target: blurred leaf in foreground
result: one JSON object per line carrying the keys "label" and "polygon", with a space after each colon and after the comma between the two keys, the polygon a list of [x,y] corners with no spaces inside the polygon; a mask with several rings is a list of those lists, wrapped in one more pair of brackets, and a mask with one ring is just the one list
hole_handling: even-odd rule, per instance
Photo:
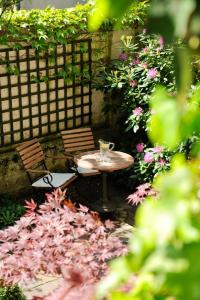
{"label": "blurred leaf in foreground", "polygon": [[179,111],[179,107],[177,102],[172,96],[168,95],[164,88],[158,87],[155,92],[152,96],[151,104],[151,108],[156,112],[152,117],[150,125],[149,135],[153,142],[157,143],[161,145],[165,145],[169,148],[173,148],[177,146],[181,139],[180,134],[180,120],[181,116]]}

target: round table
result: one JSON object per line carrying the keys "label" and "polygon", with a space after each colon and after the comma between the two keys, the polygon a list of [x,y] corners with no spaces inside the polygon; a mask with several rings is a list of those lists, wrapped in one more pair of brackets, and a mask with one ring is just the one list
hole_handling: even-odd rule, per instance
{"label": "round table", "polygon": [[107,182],[107,174],[112,172],[130,167],[134,162],[134,158],[130,155],[126,153],[118,151],[109,151],[109,160],[110,161],[106,162],[99,161],[100,156],[100,152],[99,150],[95,150],[95,151],[86,152],[82,152],[81,154],[75,156],[75,161],[78,167],[81,167],[89,169],[94,169],[100,171],[102,174],[103,184],[102,199],[102,203],[100,207],[99,206],[98,211],[109,212],[114,211],[114,209],[113,204],[109,201],[108,197]]}

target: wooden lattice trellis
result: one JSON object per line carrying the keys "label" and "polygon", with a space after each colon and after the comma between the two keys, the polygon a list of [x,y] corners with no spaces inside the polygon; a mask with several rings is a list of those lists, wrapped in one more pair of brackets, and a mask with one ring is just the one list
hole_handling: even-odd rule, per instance
{"label": "wooden lattice trellis", "polygon": [[[36,137],[47,136],[65,129],[80,127],[91,123],[91,39],[85,39],[84,40],[74,41],[67,45],[58,45],[53,54],[54,60],[52,64],[52,54],[46,54],[41,58],[37,51],[28,46],[20,50],[14,50],[10,48],[0,48],[0,55],[1,60],[0,71],[0,146],[11,145]],[[67,70],[67,66],[73,66],[79,75],[73,76],[70,81],[58,75],[64,70]],[[17,69],[18,75],[11,75],[6,68],[6,62],[9,62],[9,67]],[[82,71],[87,64],[88,70],[88,80],[87,85]],[[46,81],[36,81],[36,78],[50,78]]]}

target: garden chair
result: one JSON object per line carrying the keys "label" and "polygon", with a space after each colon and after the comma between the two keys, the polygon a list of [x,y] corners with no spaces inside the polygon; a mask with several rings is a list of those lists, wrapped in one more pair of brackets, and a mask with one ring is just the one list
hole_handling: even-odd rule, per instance
{"label": "garden chair", "polygon": [[[65,131],[61,131],[61,135],[65,153],[65,155],[74,155],[80,153],[84,151],[94,150],[96,148],[95,146],[93,134],[91,128],[80,128],[78,129],[74,129]],[[86,177],[93,176],[101,174],[98,170],[92,169],[93,170],[79,167],[74,167],[73,165],[72,169],[75,170],[76,168],[77,173],[83,177]]]}
{"label": "garden chair", "polygon": [[[37,138],[34,138],[33,140],[25,142],[17,146],[16,151],[18,152],[22,162],[24,169],[26,172],[30,181],[32,188],[37,189],[46,190],[50,190],[54,188],[60,188],[63,190],[71,185],[71,184],[78,176],[74,173],[53,173],[48,170],[45,161],[45,156],[42,148]],[[66,154],[65,159],[68,159],[68,156]]]}
{"label": "garden chair", "polygon": [[[75,155],[88,150],[88,151],[96,149],[93,134],[91,128],[78,128],[80,129],[75,129],[63,131],[61,133],[62,140],[64,148],[65,155]],[[96,193],[99,189],[99,180],[97,175],[99,175],[102,173],[97,170],[93,169],[89,169],[76,166],[74,161],[68,159],[67,163],[72,162],[72,166],[68,165],[67,167],[76,172],[79,176],[79,178],[86,180],[86,186],[84,183],[84,190],[82,184],[82,189],[80,193],[78,187],[76,190],[80,200],[85,201],[86,205],[90,206],[90,200],[87,195],[84,195],[84,191],[91,193],[92,188],[95,188]]]}

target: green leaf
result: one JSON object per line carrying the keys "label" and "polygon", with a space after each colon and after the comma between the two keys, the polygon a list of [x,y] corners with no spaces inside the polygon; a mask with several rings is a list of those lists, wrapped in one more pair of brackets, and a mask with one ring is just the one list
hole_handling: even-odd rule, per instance
{"label": "green leaf", "polygon": [[151,107],[156,113],[152,117],[150,121],[150,129],[148,134],[153,142],[163,145],[165,145],[171,149],[177,146],[181,139],[180,132],[180,114],[178,105],[175,99],[168,95],[164,88],[158,87],[152,97],[151,102]]}
{"label": "green leaf", "polygon": [[174,37],[178,37],[183,38],[187,35],[187,27],[191,16],[195,9],[196,5],[196,0],[181,0],[177,1],[171,0],[154,0],[150,6],[149,15],[149,26],[150,32],[158,33],[164,36],[166,42],[173,42]]}
{"label": "green leaf", "polygon": [[191,62],[190,55],[187,49],[185,48],[176,48],[175,55],[175,66],[176,80],[178,91],[181,95],[181,97],[186,99],[187,95],[187,93],[191,84],[192,75],[191,74],[192,70],[191,69]]}

